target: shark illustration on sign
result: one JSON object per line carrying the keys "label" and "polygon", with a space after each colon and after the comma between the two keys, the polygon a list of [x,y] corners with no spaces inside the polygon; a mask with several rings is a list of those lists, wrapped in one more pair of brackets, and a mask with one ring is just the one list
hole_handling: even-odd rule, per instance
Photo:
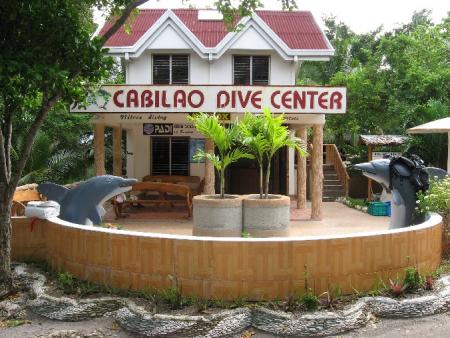
{"label": "shark illustration on sign", "polygon": [[133,184],[137,183],[137,179],[125,179],[120,177],[109,175],[104,175],[91,178],[85,181],[75,188],[69,189],[63,186],[52,183],[46,183],[40,184],[37,188],[39,192],[50,200],[57,201],[60,205],[60,219],[70,222],[85,225],[100,225],[105,211],[102,206],[106,201],[117,195],[125,192],[131,190]]}
{"label": "shark illustration on sign", "polygon": [[390,223],[390,229],[400,228],[412,225],[423,220],[417,219],[415,211],[417,198],[416,193],[420,190],[425,191],[428,187],[430,177],[437,177],[437,179],[441,179],[447,176],[447,171],[438,168],[428,167],[424,167],[420,158],[415,157],[411,160],[402,156],[397,156],[390,159],[380,159],[354,165],[354,168],[361,170],[363,175],[379,183],[387,190],[391,190],[392,194],[392,198],[391,205],[392,209]]}

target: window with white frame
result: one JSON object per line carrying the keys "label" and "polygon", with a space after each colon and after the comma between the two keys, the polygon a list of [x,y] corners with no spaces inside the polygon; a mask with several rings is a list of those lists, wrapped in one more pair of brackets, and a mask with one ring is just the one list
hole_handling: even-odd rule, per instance
{"label": "window with white frame", "polygon": [[180,55],[182,54],[168,55],[157,54],[153,56],[153,84],[176,84],[183,85],[189,83],[189,55]]}
{"label": "window with white frame", "polygon": [[269,74],[270,56],[256,56],[234,55],[233,60],[233,81],[234,85],[269,85]]}

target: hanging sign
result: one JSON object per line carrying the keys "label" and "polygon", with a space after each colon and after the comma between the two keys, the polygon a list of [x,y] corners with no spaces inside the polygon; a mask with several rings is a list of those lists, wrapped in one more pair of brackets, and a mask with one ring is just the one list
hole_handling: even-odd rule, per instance
{"label": "hanging sign", "polygon": [[[174,124],[174,133],[176,129],[176,125],[182,124],[186,125],[188,122],[187,117],[193,113],[123,113],[119,114],[115,113],[94,113],[91,120],[95,123],[128,124],[144,123],[163,124],[171,123]],[[287,124],[305,124],[324,123],[324,115],[314,114],[285,114],[284,118]],[[243,118],[243,113],[216,113],[216,115],[222,123],[231,123]],[[275,113],[275,115],[279,115],[281,113]]]}
{"label": "hanging sign", "polygon": [[322,114],[342,114],[346,112],[346,87],[314,87],[292,86],[227,86],[213,85],[195,86],[187,85],[183,86],[163,85],[148,86],[144,85],[126,85],[116,86],[103,86],[96,94],[88,99],[87,107],[78,106],[70,108],[72,112],[110,113],[169,113],[192,112],[221,112],[230,113],[259,112],[267,106],[272,112]]}
{"label": "hanging sign", "polygon": [[372,155],[372,160],[376,160],[381,159],[388,158],[396,156],[400,156],[403,154],[400,152],[373,152]]}
{"label": "hanging sign", "polygon": [[153,136],[161,136],[163,135],[168,136],[191,137],[199,138],[203,137],[196,129],[193,124],[185,123],[143,123],[143,134]]}

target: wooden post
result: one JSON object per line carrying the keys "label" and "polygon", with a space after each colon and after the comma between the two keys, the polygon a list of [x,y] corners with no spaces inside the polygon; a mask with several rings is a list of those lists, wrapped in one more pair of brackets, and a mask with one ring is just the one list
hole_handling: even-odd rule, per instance
{"label": "wooden post", "polygon": [[[369,177],[368,180],[368,193],[367,200],[370,201],[372,200],[372,181]],[[372,147],[370,144],[368,147],[368,161],[370,162],[372,159]]]}
{"label": "wooden post", "polygon": [[313,139],[312,160],[311,177],[312,181],[311,202],[311,219],[316,220],[322,220],[323,177],[323,125],[313,125]]}
{"label": "wooden post", "polygon": [[119,126],[113,128],[113,175],[118,176],[122,176],[122,128],[123,127]]}
{"label": "wooden post", "polygon": [[[297,197],[297,209],[304,209],[306,206],[306,195],[307,165],[306,157],[300,156],[300,152],[296,152],[297,160],[297,193],[296,191]],[[301,138],[307,146],[307,129],[305,126],[301,126],[301,127],[297,129],[297,137]]]}
{"label": "wooden post", "polygon": [[105,126],[102,124],[94,124],[94,155],[95,173],[97,176],[106,174],[105,167],[105,151],[104,142]]}
{"label": "wooden post", "polygon": [[[211,195],[215,194],[215,176],[214,167],[211,161],[206,160],[205,163],[205,176],[204,178],[205,182],[204,189],[203,193],[206,194]],[[205,139],[205,151],[212,154],[214,153],[214,144],[212,140],[210,139]]]}

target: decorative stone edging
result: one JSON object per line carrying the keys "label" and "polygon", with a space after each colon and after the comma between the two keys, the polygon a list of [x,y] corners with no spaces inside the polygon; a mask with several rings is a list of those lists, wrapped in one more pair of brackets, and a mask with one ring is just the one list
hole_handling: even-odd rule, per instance
{"label": "decorative stone edging", "polygon": [[[66,321],[79,321],[107,315],[113,317],[123,329],[146,336],[160,336],[164,335],[190,337],[218,337],[236,334],[251,326],[262,331],[277,335],[288,336],[303,336],[332,335],[364,326],[369,320],[372,315],[391,318],[408,318],[425,316],[444,312],[450,310],[450,276],[443,277],[437,281],[440,290],[431,295],[401,300],[397,300],[386,297],[365,297],[343,310],[334,312],[324,311],[299,315],[258,307],[253,309],[245,308],[240,308],[233,310],[225,310],[220,313],[204,316],[168,315],[150,313],[127,298],[117,297],[104,297],[92,299],[76,300],[65,297],[55,297],[46,293],[45,276],[37,272],[31,273],[27,272],[26,265],[22,264],[15,267],[15,273],[29,289],[31,298],[26,301],[26,306],[33,312],[50,319]],[[6,302],[1,302],[0,310],[5,307]]]}

